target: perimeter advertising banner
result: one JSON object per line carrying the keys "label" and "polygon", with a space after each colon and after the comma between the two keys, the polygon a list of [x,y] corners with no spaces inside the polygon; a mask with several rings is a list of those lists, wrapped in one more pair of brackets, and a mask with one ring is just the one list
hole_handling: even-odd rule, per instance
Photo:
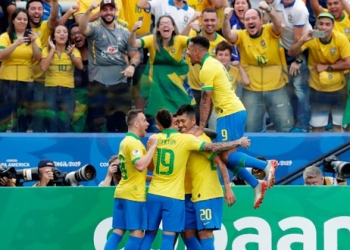
{"label": "perimeter advertising banner", "polygon": [[[40,160],[46,158],[53,160],[56,166],[63,172],[71,172],[77,170],[86,164],[91,164],[97,169],[97,178],[93,181],[80,183],[85,186],[96,186],[105,178],[108,166],[108,161],[111,155],[118,154],[119,149],[119,145],[125,134],[84,134],[70,133],[54,134],[46,133],[42,134],[38,133],[3,133],[0,138],[0,162],[3,166],[12,167],[19,169],[36,167]],[[256,133],[247,135],[251,140],[251,147],[247,150],[238,149],[252,156],[263,156],[269,159],[276,159],[279,163],[279,167],[276,173],[276,181],[280,178],[337,147],[350,140],[350,133]],[[340,160],[345,161],[350,161],[350,153],[346,152],[340,156]],[[292,184],[302,184],[302,180],[300,179]],[[148,138],[143,138],[142,140],[145,144]],[[33,185],[32,182],[24,185]]]}
{"label": "perimeter advertising banner", "polygon": [[[277,186],[268,190],[262,206],[258,210],[253,210],[253,190],[249,187],[233,187],[237,200],[233,207],[224,206],[223,221],[221,230],[215,232],[215,250],[222,250],[346,250],[350,249],[350,201],[349,196],[350,188],[346,186],[332,187]],[[107,238],[111,231],[112,209],[114,188],[108,187],[57,187],[37,188],[24,187],[20,188],[0,188],[0,248],[6,250],[102,250]],[[161,231],[160,229],[151,249],[159,249],[161,242]],[[179,239],[175,249],[184,250],[183,241]],[[123,249],[127,239],[125,236],[118,249]]]}

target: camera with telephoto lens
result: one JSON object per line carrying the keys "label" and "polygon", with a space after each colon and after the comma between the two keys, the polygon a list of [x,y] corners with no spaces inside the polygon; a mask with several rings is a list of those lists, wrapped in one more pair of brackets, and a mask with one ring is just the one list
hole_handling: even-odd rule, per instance
{"label": "camera with telephoto lens", "polygon": [[7,169],[0,169],[0,178],[6,177],[10,179],[16,179],[17,176],[16,171],[14,167],[11,167]]}
{"label": "camera with telephoto lens", "polygon": [[69,173],[65,172],[61,172],[60,170],[56,168],[52,168],[54,179],[49,182],[49,185],[60,186],[76,186],[82,181],[89,181],[95,179],[96,175],[96,171],[94,167],[94,166],[87,164],[82,167],[76,171],[75,171]]}
{"label": "camera with telephoto lens", "polygon": [[333,173],[337,173],[339,175],[344,178],[350,178],[350,164],[349,162],[339,161],[337,157],[333,155],[331,155],[323,160],[324,171],[327,172]]}
{"label": "camera with telephoto lens", "polygon": [[[52,171],[54,179],[49,181],[48,186],[77,186],[80,181],[88,181],[92,180],[96,178],[96,171],[93,165],[87,164],[82,167],[76,171],[71,172],[69,173],[60,171],[57,167],[53,167],[51,171]],[[30,169],[17,170],[15,177],[17,179],[16,186],[21,186],[24,184],[19,180],[23,180],[25,182],[32,181],[36,181],[40,180],[39,173],[39,168],[28,168]]]}

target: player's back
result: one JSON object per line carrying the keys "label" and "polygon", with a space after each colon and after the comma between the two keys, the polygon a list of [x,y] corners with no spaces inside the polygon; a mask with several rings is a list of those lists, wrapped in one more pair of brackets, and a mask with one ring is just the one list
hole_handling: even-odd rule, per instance
{"label": "player's back", "polygon": [[203,147],[205,143],[193,135],[185,134],[180,134],[176,129],[166,129],[156,135],[158,140],[157,149],[153,157],[154,169],[152,179],[149,190],[149,193],[162,196],[184,200],[184,179],[186,168],[187,160],[192,150],[196,151],[200,151]]}
{"label": "player's back", "polygon": [[204,59],[204,63],[202,64],[202,68],[200,72],[200,80],[202,84],[202,90],[208,90],[212,91],[212,98],[217,116],[218,117],[226,116],[231,114],[245,109],[242,103],[235,93],[232,85],[227,71],[223,64],[216,59],[209,56],[209,55]]}

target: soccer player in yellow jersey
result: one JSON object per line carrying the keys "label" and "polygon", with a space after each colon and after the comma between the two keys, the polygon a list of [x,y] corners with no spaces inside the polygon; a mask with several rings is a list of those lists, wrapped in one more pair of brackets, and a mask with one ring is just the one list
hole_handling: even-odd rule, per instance
{"label": "soccer player in yellow jersey", "polygon": [[309,81],[310,87],[310,94],[311,114],[310,123],[313,132],[323,132],[328,123],[328,118],[330,114],[332,115],[333,131],[342,132],[343,116],[347,94],[347,83],[344,76],[344,70],[350,69],[350,44],[344,35],[334,30],[334,24],[335,20],[333,14],[326,12],[322,12],[317,16],[318,25],[318,29],[325,32],[325,38],[313,38],[313,31],[310,31],[291,47],[289,51],[289,55],[297,55],[308,48],[308,63],[310,70],[310,77]]}
{"label": "soccer player in yellow jersey", "polygon": [[[216,141],[232,141],[243,136],[244,132],[246,117],[246,110],[242,103],[234,92],[226,68],[217,59],[213,58],[208,54],[209,42],[205,37],[198,36],[191,39],[187,53],[190,58],[192,64],[201,64],[200,79],[202,83],[202,97],[200,105],[200,119],[199,126],[194,133],[196,135],[203,133],[203,129],[206,125],[211,109],[212,102],[217,116],[217,124],[216,130],[217,134]],[[274,175],[277,167],[277,163],[274,159],[267,162],[258,160],[243,153],[237,152],[234,148],[223,153],[222,157],[229,169],[246,181],[254,188],[255,197],[254,200],[254,208],[258,208],[262,201],[267,187],[272,187],[274,183]],[[245,167],[255,167],[265,171],[269,181],[261,181],[256,179]]]}
{"label": "soccer player in yellow jersey", "polygon": [[282,24],[281,19],[274,9],[269,7],[265,1],[262,1],[259,8],[265,11],[271,19],[271,24],[263,25],[262,15],[260,11],[256,9],[250,9],[246,11],[244,16],[245,22],[245,30],[232,30],[229,22],[233,9],[231,8],[226,8],[225,20],[223,26],[223,33],[227,41],[236,45],[240,53],[242,66],[243,66],[250,78],[250,84],[247,86],[243,86],[242,100],[247,110],[247,117],[246,132],[260,132],[264,131],[264,117],[266,110],[277,132],[289,132],[294,126],[294,119],[292,107],[290,103],[289,96],[286,88],[287,74],[283,67],[286,63],[285,58],[280,46],[280,36],[282,32]]}
{"label": "soccer player in yellow jersey", "polygon": [[146,130],[149,126],[145,116],[140,109],[135,109],[128,112],[127,117],[128,132],[120,144],[119,149],[119,154],[120,166],[122,177],[118,185],[115,190],[114,199],[113,222],[112,221],[113,232],[108,239],[104,249],[107,250],[115,250],[122,238],[126,230],[130,231],[130,235],[124,250],[132,250],[139,249],[143,236],[143,232],[146,228],[147,223],[146,196],[146,180],[147,168],[151,162],[157,145],[157,141],[155,137],[150,138],[148,142],[148,152],[140,140],[140,137],[146,136]]}
{"label": "soccer player in yellow jersey", "polygon": [[[230,207],[235,201],[235,197],[232,191],[226,166],[218,155],[214,155],[206,152],[202,153],[198,152],[192,152],[188,158],[186,170],[186,178],[188,174],[191,181],[192,191],[191,189],[192,196],[191,201],[186,201],[186,220],[185,235],[188,231],[193,232],[193,230],[186,230],[195,228],[198,232],[200,240],[200,248],[192,246],[198,242],[194,234],[189,239],[187,234],[184,241],[188,249],[197,249],[210,250],[214,248],[213,230],[220,230],[222,219],[223,194],[217,171],[215,164],[218,168],[224,181],[225,193],[225,199]],[[196,118],[194,108],[190,105],[182,105],[177,112],[177,121],[181,133],[190,133],[196,126]],[[211,142],[210,138],[204,133],[197,138],[207,142]],[[189,211],[194,210],[194,213],[188,213]]]}
{"label": "soccer player in yellow jersey", "polygon": [[[30,19],[30,24],[31,28],[40,38],[41,43],[43,48],[48,46],[48,39],[51,34],[52,30],[56,27],[58,14],[59,10],[58,4],[58,0],[52,0],[51,10],[50,15],[47,21],[42,20],[44,10],[42,0],[29,0],[26,4],[26,8],[28,12]],[[40,68],[40,61],[35,61],[33,69],[34,74],[33,99],[33,107],[32,128],[33,132],[46,132],[46,118],[44,94],[45,86],[44,87],[45,77],[43,72]]]}
{"label": "soccer player in yellow jersey", "polygon": [[[206,37],[210,42],[209,54],[215,57],[215,48],[218,44],[226,39],[216,32],[219,20],[216,9],[208,7],[203,10],[201,16],[201,25],[192,23],[192,29],[189,33],[189,37],[194,37],[198,35]],[[198,121],[199,119],[199,106],[201,98],[201,83],[199,78],[200,66],[199,64],[191,65],[189,57],[187,57],[186,60],[189,66],[188,80],[194,96],[196,101],[196,106],[195,108]]]}
{"label": "soccer player in yellow jersey", "polygon": [[182,232],[184,228],[184,223],[185,209],[184,200],[185,196],[184,183],[187,159],[192,151],[200,151],[217,152],[233,148],[239,146],[248,147],[250,143],[248,139],[244,137],[232,142],[218,143],[206,143],[192,135],[188,134],[180,134],[174,127],[172,114],[167,110],[163,109],[158,111],[156,115],[156,123],[161,133],[152,135],[149,139],[157,138],[157,148],[153,158],[154,169],[152,178],[147,197],[148,227],[141,248],[149,250],[155,237],[161,220],[163,229],[161,249],[164,250],[169,249],[173,249],[173,244],[176,232]]}

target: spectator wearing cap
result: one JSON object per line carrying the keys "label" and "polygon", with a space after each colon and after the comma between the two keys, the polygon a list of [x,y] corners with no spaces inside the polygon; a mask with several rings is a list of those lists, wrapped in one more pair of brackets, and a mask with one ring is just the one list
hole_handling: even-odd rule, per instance
{"label": "spectator wearing cap", "polygon": [[55,167],[54,162],[48,159],[43,159],[38,163],[38,167],[39,177],[40,178],[39,182],[35,183],[33,186],[33,187],[44,186],[49,186],[50,181],[54,179],[54,178],[52,170]]}
{"label": "spectator wearing cap", "polygon": [[[127,78],[132,77],[135,71],[135,67],[140,63],[140,56],[137,49],[128,45],[128,39],[131,33],[126,28],[114,21],[116,13],[116,5],[114,0],[103,0],[100,5],[100,9],[101,19],[89,24],[91,12],[98,7],[98,3],[95,2],[90,5],[82,19],[80,20],[79,27],[81,33],[87,38],[88,44],[89,81],[88,88],[88,96],[89,94],[87,124],[90,132],[100,132],[104,130],[110,132],[127,132],[127,127],[125,121],[125,114],[131,107],[131,98],[130,87]],[[129,58],[130,64],[127,64],[126,54]]]}
{"label": "spectator wearing cap", "polygon": [[317,17],[319,30],[324,32],[326,36],[319,38],[314,38],[313,34],[315,31],[310,31],[291,47],[288,53],[291,56],[296,56],[308,48],[308,63],[310,71],[310,96],[311,114],[310,123],[313,132],[323,132],[328,123],[328,119],[330,114],[332,115],[333,127],[333,131],[340,132],[342,131],[343,114],[347,97],[346,82],[344,75],[344,70],[350,69],[350,43],[345,35],[334,30],[335,17],[330,13],[326,12],[322,12]]}
{"label": "spectator wearing cap", "polygon": [[[75,11],[75,21],[79,23],[83,16],[87,11],[89,8],[89,6],[91,6],[95,0],[79,0],[77,1],[78,9],[76,13]],[[121,20],[125,20],[124,10],[122,0],[115,0],[116,7],[116,11],[115,15],[117,19]],[[101,15],[100,11],[96,8],[96,9],[91,10],[91,14],[89,17],[89,22],[93,22],[101,17]]]}

